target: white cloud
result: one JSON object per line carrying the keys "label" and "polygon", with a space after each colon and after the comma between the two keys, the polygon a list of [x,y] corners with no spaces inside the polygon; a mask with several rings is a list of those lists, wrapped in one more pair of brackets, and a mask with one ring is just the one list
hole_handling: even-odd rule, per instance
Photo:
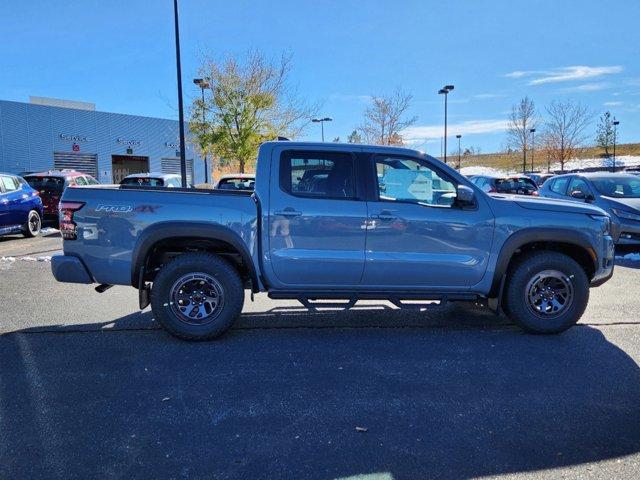
{"label": "white cloud", "polygon": [[611,66],[600,66],[596,67],[586,66],[570,66],[548,70],[536,71],[516,71],[508,73],[504,76],[511,78],[520,78],[533,76],[537,77],[528,82],[529,85],[538,85],[563,82],[589,79],[622,72],[624,68],[620,65],[615,65]]}
{"label": "white cloud", "polygon": [[595,82],[593,83],[587,83],[580,85],[564,89],[563,91],[568,92],[588,92],[599,91],[608,88],[610,85],[604,82]]}
{"label": "white cloud", "polygon": [[619,106],[623,104],[623,102],[619,101],[608,101],[603,103],[604,106]]}
{"label": "white cloud", "polygon": [[503,98],[507,96],[503,94],[493,93],[481,93],[483,94],[479,94],[473,95],[474,98],[479,99],[488,99]]}
{"label": "white cloud", "polygon": [[[448,125],[448,134],[453,136],[457,134],[466,135],[493,133],[506,130],[508,124],[508,120],[472,120]],[[443,135],[443,124],[427,125],[409,127],[402,132],[404,139],[411,144],[417,142],[424,143],[425,139],[438,138]]]}
{"label": "white cloud", "polygon": [[369,102],[373,98],[369,95],[344,94],[343,94],[336,93],[329,96],[329,100],[334,101],[359,102]]}

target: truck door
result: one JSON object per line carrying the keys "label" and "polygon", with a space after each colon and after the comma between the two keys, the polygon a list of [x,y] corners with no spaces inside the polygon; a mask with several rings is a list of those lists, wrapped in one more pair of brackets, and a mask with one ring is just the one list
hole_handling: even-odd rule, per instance
{"label": "truck door", "polygon": [[305,151],[287,148],[283,146],[274,148],[272,155],[268,219],[266,227],[268,238],[268,252],[267,267],[271,268],[282,289],[298,286],[335,287],[352,287],[359,284],[363,272],[367,211],[367,207],[362,189],[357,182],[355,155],[329,147]]}
{"label": "truck door", "polygon": [[481,280],[486,271],[493,237],[494,215],[482,198],[477,198],[475,208],[461,208],[455,204],[456,181],[426,158],[395,155],[376,155],[371,157],[371,181],[374,185],[374,196],[368,204],[369,220],[366,245],[366,263],[362,284],[371,287],[400,287],[408,289],[423,289],[455,287],[471,287]]}

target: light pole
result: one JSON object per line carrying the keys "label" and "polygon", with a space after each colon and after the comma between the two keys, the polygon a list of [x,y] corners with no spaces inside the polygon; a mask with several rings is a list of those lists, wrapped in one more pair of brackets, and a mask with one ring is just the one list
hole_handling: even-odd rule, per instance
{"label": "light pole", "polygon": [[174,15],[176,60],[177,80],[178,98],[179,120],[180,161],[181,163],[181,184],[182,188],[187,188],[187,181],[185,144],[184,121],[183,99],[182,92],[181,64],[180,55],[179,32],[178,5],[177,0],[174,0]]}
{"label": "light pole", "polygon": [[531,148],[531,171],[533,174],[534,168],[534,161],[535,141],[535,135],[536,129],[532,128],[529,130],[532,135]]}
{"label": "light pole", "polygon": [[446,85],[438,91],[438,94],[443,94],[445,99],[444,106],[444,163],[447,164],[447,111],[448,107],[447,106],[447,99],[450,92],[454,90],[454,85]]}
{"label": "light pole", "polygon": [[[201,78],[193,79],[194,84],[200,87],[202,96],[202,115],[203,135],[206,129],[206,122],[205,99],[204,92],[207,87],[208,89],[210,84]],[[203,148],[202,152],[204,164],[204,174],[205,172],[204,182],[208,184],[208,166],[206,150],[207,149]]]}
{"label": "light pole", "polygon": [[460,170],[461,164],[461,139],[462,135],[461,134],[457,134],[456,137],[458,140],[458,156],[457,169]]}
{"label": "light pole", "polygon": [[322,142],[324,142],[324,122],[329,122],[333,120],[331,117],[325,117],[323,118],[313,118],[312,121],[314,123],[320,123],[321,125],[322,138]]}
{"label": "light pole", "polygon": [[616,151],[617,131],[617,126],[618,126],[620,122],[614,118],[613,124],[614,128],[613,151],[613,159],[612,172],[615,172],[616,156]]}

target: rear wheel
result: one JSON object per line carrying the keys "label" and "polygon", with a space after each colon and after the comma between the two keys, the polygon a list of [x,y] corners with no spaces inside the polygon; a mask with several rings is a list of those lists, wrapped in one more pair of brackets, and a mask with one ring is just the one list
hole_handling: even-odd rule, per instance
{"label": "rear wheel", "polygon": [[26,223],[23,227],[23,235],[26,237],[31,238],[39,235],[41,229],[42,223],[41,218],[39,214],[35,209],[29,212],[28,218]]}
{"label": "rear wheel", "polygon": [[523,255],[511,270],[508,277],[504,300],[505,311],[514,322],[525,330],[534,333],[559,333],[569,328],[579,320],[587,306],[589,295],[589,284],[587,276],[581,266],[570,257],[561,253],[549,251],[540,251]]}
{"label": "rear wheel", "polygon": [[154,316],[169,333],[179,338],[187,340],[206,340],[216,338],[224,333],[241,313],[244,299],[244,291],[242,281],[236,269],[225,260],[216,255],[204,253],[190,253],[177,257],[161,269],[154,281],[151,294],[151,304]]}

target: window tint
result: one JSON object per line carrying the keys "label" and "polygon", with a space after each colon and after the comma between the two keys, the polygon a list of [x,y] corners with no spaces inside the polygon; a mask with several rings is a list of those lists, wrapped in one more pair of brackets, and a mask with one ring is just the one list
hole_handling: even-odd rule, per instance
{"label": "window tint", "polygon": [[0,180],[4,186],[5,192],[11,192],[17,190],[19,186],[17,182],[15,181],[13,177],[5,176],[0,176]]}
{"label": "window tint", "polygon": [[566,195],[567,185],[569,181],[569,177],[562,177],[554,180],[552,184],[550,186],[550,190],[554,192],[563,195]]}
{"label": "window tint", "polygon": [[46,177],[30,176],[26,176],[25,179],[30,186],[35,189],[41,191],[45,191],[62,192],[64,187],[64,179],[61,177]]}
{"label": "window tint", "polygon": [[568,188],[567,193],[570,194],[575,191],[580,191],[586,195],[591,193],[588,185],[585,180],[578,177],[573,177],[570,183]]}
{"label": "window tint", "polygon": [[143,186],[160,187],[164,186],[164,182],[161,178],[141,177],[134,177],[132,178],[126,178],[121,181],[121,185],[130,185]]}
{"label": "window tint", "polygon": [[352,156],[345,153],[313,152],[283,152],[280,162],[280,183],[282,189],[294,195],[334,199],[355,198],[354,163]]}
{"label": "window tint", "polygon": [[380,200],[389,201],[398,201],[424,204],[434,206],[452,206],[455,199],[456,193],[455,186],[447,180],[440,177],[438,173],[426,164],[412,159],[388,157],[377,157],[376,162],[376,171],[378,183],[378,191]]}

